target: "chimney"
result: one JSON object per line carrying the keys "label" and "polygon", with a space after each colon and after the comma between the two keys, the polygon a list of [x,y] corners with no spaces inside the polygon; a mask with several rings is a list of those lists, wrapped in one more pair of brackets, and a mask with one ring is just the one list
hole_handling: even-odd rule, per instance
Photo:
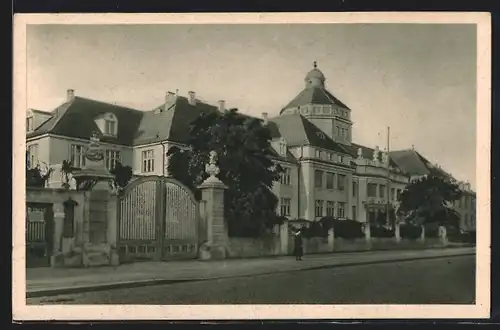
{"label": "chimney", "polygon": [[219,100],[218,103],[219,107],[219,111],[223,112],[225,109],[225,101],[223,100]]}
{"label": "chimney", "polygon": [[262,115],[263,120],[263,124],[265,127],[268,123],[268,114],[267,112],[263,112]]}
{"label": "chimney", "polygon": [[68,89],[67,92],[67,102],[69,102],[73,100],[75,96],[74,89]]}
{"label": "chimney", "polygon": [[196,95],[194,91],[189,91],[188,93],[189,95],[188,100],[190,105],[191,105],[195,106],[196,104]]}
{"label": "chimney", "polygon": [[412,150],[414,150],[414,145],[412,143]]}

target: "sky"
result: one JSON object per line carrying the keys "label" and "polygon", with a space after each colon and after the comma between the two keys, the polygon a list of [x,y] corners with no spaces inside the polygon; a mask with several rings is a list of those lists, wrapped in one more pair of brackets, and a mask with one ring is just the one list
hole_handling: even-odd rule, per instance
{"label": "sky", "polygon": [[387,127],[390,126],[390,150],[415,148],[433,163],[437,163],[460,180],[468,180],[474,188],[476,179],[476,25],[424,24],[308,24],[190,25],[166,24],[162,25],[29,25],[27,31],[27,108],[51,110],[64,102],[67,89],[75,89],[75,95],[127,106],[141,110],[149,110],[163,103],[166,91],[178,91],[181,96],[195,90],[197,98],[209,103],[225,100],[228,107],[256,116],[266,111],[272,118],[304,88],[304,78],[315,60],[326,77],[326,88],[352,110],[353,141],[366,146],[385,148],[387,143]]}

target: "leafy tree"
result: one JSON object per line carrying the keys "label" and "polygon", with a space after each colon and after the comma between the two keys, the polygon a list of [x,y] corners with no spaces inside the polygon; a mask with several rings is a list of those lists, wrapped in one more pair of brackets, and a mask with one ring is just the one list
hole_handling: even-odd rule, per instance
{"label": "leafy tree", "polygon": [[271,190],[273,182],[277,181],[282,170],[280,166],[275,165],[271,159],[270,133],[267,127],[258,119],[239,114],[236,108],[222,112],[212,112],[200,115],[190,126],[189,137],[187,143],[189,149],[170,148],[167,154],[169,158],[168,170],[171,175],[193,190],[198,199],[201,197],[197,187],[208,177],[205,167],[209,160],[209,154],[213,149],[217,154],[217,164],[220,169],[219,178],[229,187],[225,192],[225,214],[230,236],[257,236],[262,234],[280,220],[275,213],[278,200]]}
{"label": "leafy tree", "polygon": [[405,216],[407,222],[417,225],[430,224],[430,223],[443,225],[450,224],[457,226],[458,215],[449,205],[461,197],[461,192],[456,184],[446,179],[435,176],[427,176],[415,180],[409,184],[399,197],[400,205],[398,212]]}
{"label": "leafy tree", "polygon": [[114,177],[113,181],[113,185],[116,190],[121,191],[125,188],[131,179],[133,174],[132,169],[130,166],[125,166],[120,163],[121,162],[116,162],[115,166],[114,167],[110,172]]}
{"label": "leafy tree", "polygon": [[39,164],[32,168],[30,163],[29,158],[28,152],[26,152],[26,187],[33,187],[44,188],[52,173],[53,169],[46,166],[45,171],[42,170]]}

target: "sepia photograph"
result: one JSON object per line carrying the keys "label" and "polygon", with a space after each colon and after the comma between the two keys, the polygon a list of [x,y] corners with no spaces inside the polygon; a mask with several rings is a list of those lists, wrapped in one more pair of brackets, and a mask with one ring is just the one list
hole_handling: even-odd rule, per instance
{"label": "sepia photograph", "polygon": [[482,13],[439,13],[281,14],[60,15],[20,15],[14,18],[14,148],[13,283],[14,319],[107,319],[154,318],[165,319],[366,318],[485,317],[489,314],[490,231],[490,16]]}

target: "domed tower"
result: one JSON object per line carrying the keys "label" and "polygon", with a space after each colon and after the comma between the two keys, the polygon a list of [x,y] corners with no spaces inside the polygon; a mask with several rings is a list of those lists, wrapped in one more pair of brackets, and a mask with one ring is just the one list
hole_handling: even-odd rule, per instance
{"label": "domed tower", "polygon": [[296,97],[281,110],[280,115],[291,114],[300,114],[314,124],[335,141],[343,144],[350,145],[352,140],[352,131],[351,110],[343,103],[334,96],[326,89],[325,84],[326,79],[323,73],[319,69],[316,61],[314,61],[312,70],[307,73],[304,79],[305,87]]}

